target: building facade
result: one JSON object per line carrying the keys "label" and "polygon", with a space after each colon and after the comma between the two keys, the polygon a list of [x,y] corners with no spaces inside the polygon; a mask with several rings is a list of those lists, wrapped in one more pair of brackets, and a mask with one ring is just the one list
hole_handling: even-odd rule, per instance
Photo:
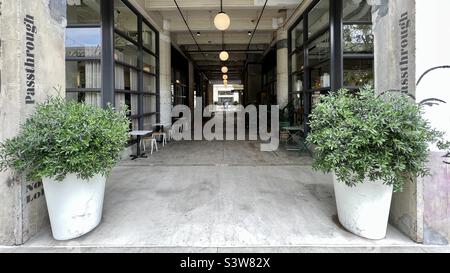
{"label": "building facade", "polygon": [[[171,22],[146,10],[146,1],[134,0],[34,0],[0,1],[0,129],[0,141],[16,135],[27,116],[33,112],[34,105],[50,96],[64,96],[69,99],[104,107],[110,104],[118,108],[125,106],[130,109],[131,130],[151,129],[156,123],[172,124],[171,109],[173,105],[184,104],[193,107],[195,96],[202,96],[204,105],[213,103],[216,99],[213,84],[191,58],[195,53],[179,48],[171,33]],[[317,96],[343,87],[355,90],[366,84],[374,85],[378,91],[397,90],[415,97],[418,103],[434,98],[447,102],[429,109],[426,114],[436,127],[450,134],[450,124],[441,123],[437,115],[446,115],[446,121],[450,121],[450,92],[443,91],[450,83],[450,54],[446,53],[450,45],[450,36],[446,27],[446,11],[450,10],[450,3],[446,0],[419,1],[403,0],[298,0],[298,7],[275,28],[271,47],[262,58],[247,52],[246,63],[239,80],[244,86],[239,98],[240,103],[277,103],[282,106],[290,105],[290,121],[308,131],[308,117],[317,102]],[[430,244],[448,244],[450,240],[450,204],[447,199],[439,197],[450,195],[450,170],[442,152],[433,151],[429,164],[434,175],[407,186],[403,192],[395,195],[391,212],[391,223],[415,241]],[[10,171],[0,174],[0,245],[22,245],[48,222],[42,185],[39,181],[26,181],[19,175]],[[237,94],[223,94],[237,101]],[[130,150],[135,142],[130,138]]]}

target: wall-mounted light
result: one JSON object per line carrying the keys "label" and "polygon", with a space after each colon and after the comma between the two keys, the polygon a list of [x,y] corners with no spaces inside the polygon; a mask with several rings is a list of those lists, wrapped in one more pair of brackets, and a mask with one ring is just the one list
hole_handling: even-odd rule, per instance
{"label": "wall-mounted light", "polygon": [[224,12],[223,11],[222,0],[221,1],[221,11],[215,16],[214,20],[214,24],[217,29],[223,31],[229,28],[231,22],[229,16]]}
{"label": "wall-mounted light", "polygon": [[229,59],[229,55],[228,52],[224,51],[222,51],[221,53],[220,51],[219,57],[221,61],[227,61]]}
{"label": "wall-mounted light", "polygon": [[222,73],[227,73],[228,72],[228,68],[225,66],[224,65],[221,69]]}

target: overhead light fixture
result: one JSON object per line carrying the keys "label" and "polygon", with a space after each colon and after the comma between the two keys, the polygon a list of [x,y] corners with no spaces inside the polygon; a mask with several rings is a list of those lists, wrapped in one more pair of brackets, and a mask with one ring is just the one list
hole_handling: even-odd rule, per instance
{"label": "overhead light fixture", "polygon": [[227,80],[228,78],[229,77],[225,74],[224,76],[223,74],[223,80]]}
{"label": "overhead light fixture", "polygon": [[228,29],[229,27],[231,22],[229,17],[223,10],[222,0],[220,1],[221,5],[221,11],[215,16],[214,20],[214,24],[217,29],[223,31]]}
{"label": "overhead light fixture", "polygon": [[228,83],[228,81],[227,80],[223,80],[224,85],[226,86]]}
{"label": "overhead light fixture", "polygon": [[222,51],[221,53],[220,51],[219,57],[221,61],[227,61],[229,59],[229,55],[228,52],[224,51]]}
{"label": "overhead light fixture", "polygon": [[199,32],[197,32],[196,35],[199,36],[202,34]]}
{"label": "overhead light fixture", "polygon": [[228,72],[228,68],[225,66],[224,65],[221,69],[222,73],[227,73]]}
{"label": "overhead light fixture", "polygon": [[248,35],[251,36],[252,34],[252,32],[250,31],[248,31]]}

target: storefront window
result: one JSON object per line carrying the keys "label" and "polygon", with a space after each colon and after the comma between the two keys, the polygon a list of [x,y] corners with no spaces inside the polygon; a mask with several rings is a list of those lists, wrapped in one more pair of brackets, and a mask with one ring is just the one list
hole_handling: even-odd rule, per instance
{"label": "storefront window", "polygon": [[372,31],[372,25],[368,24],[353,24],[351,25],[344,25],[343,30],[343,43],[344,53],[373,53],[374,47],[374,39]]}
{"label": "storefront window", "polygon": [[353,22],[370,22],[372,19],[372,6],[368,4],[367,0],[361,0],[357,1],[353,0],[343,0],[343,17],[344,21]]}
{"label": "storefront window", "polygon": [[308,17],[308,36],[309,38],[313,37],[313,36],[329,26],[330,18],[330,0],[322,0],[309,12]]}
{"label": "storefront window", "polygon": [[67,28],[66,33],[65,39],[66,57],[101,57],[101,28],[96,28],[80,27],[78,28]]}
{"label": "storefront window", "polygon": [[344,86],[350,87],[354,88],[359,87],[366,85],[374,85],[374,73],[373,60],[371,59],[363,60],[365,59],[345,59],[344,62]]}
{"label": "storefront window", "polygon": [[318,38],[312,42],[311,43],[308,47],[308,55],[309,65],[312,66],[328,60],[330,59],[330,36],[329,32],[326,32]]}
{"label": "storefront window", "polygon": [[65,36],[66,62],[66,98],[69,100],[74,100],[98,106],[101,106],[101,89],[102,85],[101,64],[102,50],[100,12],[100,0],[92,0],[90,1],[67,1],[67,21],[68,23]]}
{"label": "storefront window", "polygon": [[155,47],[156,44],[155,39],[155,32],[150,29],[150,27],[145,24],[143,24],[143,34],[142,32],[143,46],[145,47],[152,52],[155,52],[156,48]]}
{"label": "storefront window", "polygon": [[68,25],[81,24],[100,24],[100,0],[90,0],[88,1],[67,1],[67,21]]}
{"label": "storefront window", "polygon": [[294,50],[301,47],[303,45],[304,37],[304,30],[303,21],[302,19],[292,31],[291,33],[292,41],[292,49]]}
{"label": "storefront window", "polygon": [[114,19],[115,29],[130,38],[137,42],[138,40],[138,19],[137,15],[131,10],[129,8],[123,1],[119,0],[114,0],[114,14],[115,18]]}
{"label": "storefront window", "polygon": [[[114,36],[115,46],[116,74],[115,84],[116,90],[116,105],[121,104],[127,105],[131,111],[132,129],[149,130],[153,129],[153,125],[156,121],[158,99],[157,80],[157,56],[155,53],[157,46],[157,37],[156,33],[139,13],[128,5],[128,1],[114,0],[115,20],[115,32]],[[137,26],[142,21],[142,32]],[[140,103],[142,106],[141,113],[139,107]]]}

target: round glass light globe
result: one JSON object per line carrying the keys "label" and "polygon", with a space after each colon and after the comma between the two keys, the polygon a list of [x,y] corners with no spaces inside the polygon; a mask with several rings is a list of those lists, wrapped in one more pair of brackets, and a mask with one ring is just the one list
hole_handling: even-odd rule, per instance
{"label": "round glass light globe", "polygon": [[228,68],[225,66],[224,65],[221,69],[222,73],[227,73],[228,72]]}
{"label": "round glass light globe", "polygon": [[223,80],[227,80],[228,78],[228,76],[227,75],[223,75]]}
{"label": "round glass light globe", "polygon": [[227,61],[229,59],[229,55],[228,52],[224,51],[220,52],[219,56],[220,60],[225,61]]}
{"label": "round glass light globe", "polygon": [[215,16],[214,20],[214,24],[217,29],[223,31],[229,28],[231,22],[229,17],[226,13],[222,12],[220,12]]}

